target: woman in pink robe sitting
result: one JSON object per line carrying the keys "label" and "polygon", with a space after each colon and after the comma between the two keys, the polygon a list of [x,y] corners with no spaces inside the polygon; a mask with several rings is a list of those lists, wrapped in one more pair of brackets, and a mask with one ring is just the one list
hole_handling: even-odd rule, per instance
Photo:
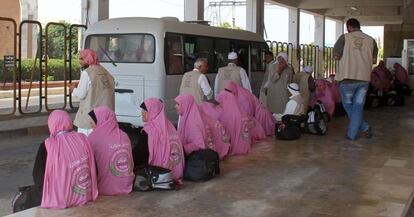
{"label": "woman in pink robe sitting", "polygon": [[98,172],[98,186],[99,194],[104,195],[122,195],[130,193],[132,191],[133,183],[135,176],[133,172],[134,164],[132,154],[131,142],[127,134],[120,129],[114,112],[107,107],[98,107],[91,111],[89,115],[93,121],[92,125],[94,129],[88,137],[94,151]]}

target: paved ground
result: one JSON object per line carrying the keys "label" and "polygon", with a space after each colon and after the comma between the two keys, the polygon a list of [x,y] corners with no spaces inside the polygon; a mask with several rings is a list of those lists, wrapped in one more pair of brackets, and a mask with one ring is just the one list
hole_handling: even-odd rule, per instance
{"label": "paved ground", "polygon": [[[253,217],[257,216],[306,217],[398,217],[403,214],[414,190],[414,143],[412,137],[414,130],[414,121],[413,100],[409,99],[407,105],[401,108],[381,108],[367,112],[367,120],[373,127],[375,136],[371,139],[361,139],[353,143],[343,139],[346,126],[346,118],[336,118],[330,126],[327,136],[304,135],[300,140],[287,142],[270,138],[255,146],[249,155],[228,158],[221,163],[222,174],[216,179],[203,183],[194,183],[186,182],[180,191],[135,192],[127,196],[111,197],[99,197],[97,202],[82,207],[63,210],[51,210],[35,208],[18,213],[13,216],[178,216],[182,217],[207,216],[221,216]],[[0,149],[0,171],[1,181],[0,194],[2,199],[0,214],[8,213],[9,198],[18,186],[31,183],[31,169],[36,147],[44,135],[33,137],[15,137],[7,141],[2,139]]]}

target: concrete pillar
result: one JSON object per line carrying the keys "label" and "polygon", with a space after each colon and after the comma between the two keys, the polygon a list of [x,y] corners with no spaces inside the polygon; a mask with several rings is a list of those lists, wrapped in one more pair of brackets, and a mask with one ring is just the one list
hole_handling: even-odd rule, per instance
{"label": "concrete pillar", "polygon": [[300,47],[299,48],[300,38],[299,40],[300,34],[300,9],[298,8],[289,8],[288,11],[288,23],[289,21],[288,28],[288,42],[293,44],[293,48],[290,62],[294,68],[294,69],[297,73],[300,69],[300,66],[299,61],[300,55],[298,51]]}
{"label": "concrete pillar", "polygon": [[184,0],[184,20],[187,21],[200,21],[204,20],[204,0]]}
{"label": "concrete pillar", "polygon": [[99,21],[104,20],[109,18],[109,0],[82,0],[82,24],[84,24],[88,26]]}
{"label": "concrete pillar", "polygon": [[246,30],[260,34],[263,38],[264,30],[264,0],[247,0],[246,3]]}
{"label": "concrete pillar", "polygon": [[336,25],[335,29],[336,31],[336,39],[337,41],[339,37],[343,34],[344,34],[344,22],[342,21],[335,21]]}
{"label": "concrete pillar", "polygon": [[[38,26],[36,24],[35,26],[31,24],[25,24],[22,29],[21,35],[22,39],[22,57],[27,58],[32,58],[35,56],[37,48],[37,37],[35,37],[39,32]],[[36,0],[22,0],[20,1],[21,7],[21,19],[24,20],[37,20],[38,18],[38,4]],[[16,23],[19,24],[19,22]]]}
{"label": "concrete pillar", "polygon": [[325,16],[322,16],[314,15],[315,23],[315,28],[314,32],[315,44],[316,45],[319,47],[318,52],[318,60],[316,61],[316,65],[314,66],[314,70],[319,76],[324,71],[321,66],[323,66],[323,53],[325,42]]}

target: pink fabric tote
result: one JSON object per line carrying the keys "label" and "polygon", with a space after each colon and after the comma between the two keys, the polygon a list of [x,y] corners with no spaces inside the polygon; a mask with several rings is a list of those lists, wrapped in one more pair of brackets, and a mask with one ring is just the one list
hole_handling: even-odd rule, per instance
{"label": "pink fabric tote", "polygon": [[176,181],[181,181],[184,167],[184,156],[183,147],[178,134],[176,130],[169,120],[166,117],[163,104],[160,99],[151,98],[144,101],[145,106],[148,110],[148,122],[144,124],[143,130],[148,134],[149,164],[151,165],[158,166],[172,170],[173,176]]}
{"label": "pink fabric tote", "polygon": [[246,154],[250,151],[251,145],[251,139],[249,130],[251,123],[251,121],[244,110],[241,109],[234,95],[228,91],[222,90],[217,97],[217,99],[220,103],[220,107],[223,109],[220,115],[220,120],[225,128],[230,134],[231,144],[229,152],[229,155],[235,155]]}
{"label": "pink fabric tote", "polygon": [[45,144],[47,152],[47,158],[44,179],[43,192],[41,204],[41,208],[52,208],[61,209],[70,207],[83,205],[90,201],[95,201],[98,195],[95,161],[92,149],[86,136],[82,134],[72,131],[72,121],[67,113],[61,110],[56,110],[51,113],[48,119],[48,124],[50,133],[50,137],[45,140]]}
{"label": "pink fabric tote", "polygon": [[119,128],[115,114],[112,110],[106,107],[98,107],[93,110],[97,119],[96,127],[88,138],[93,148],[98,170],[98,184],[99,194],[106,195],[120,195],[127,194],[131,192],[135,176],[133,172],[134,164],[132,156],[132,149],[130,140],[126,133],[119,129]]}

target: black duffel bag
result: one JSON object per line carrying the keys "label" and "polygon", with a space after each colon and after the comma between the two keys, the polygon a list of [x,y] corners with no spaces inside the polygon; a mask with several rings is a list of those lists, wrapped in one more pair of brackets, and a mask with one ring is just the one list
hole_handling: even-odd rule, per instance
{"label": "black duffel bag", "polygon": [[219,162],[219,158],[218,153],[210,149],[202,149],[204,150],[199,150],[191,152],[187,157],[185,166],[184,175],[184,179],[186,180],[199,182],[200,181],[205,181],[209,180],[213,178],[220,173]]}

